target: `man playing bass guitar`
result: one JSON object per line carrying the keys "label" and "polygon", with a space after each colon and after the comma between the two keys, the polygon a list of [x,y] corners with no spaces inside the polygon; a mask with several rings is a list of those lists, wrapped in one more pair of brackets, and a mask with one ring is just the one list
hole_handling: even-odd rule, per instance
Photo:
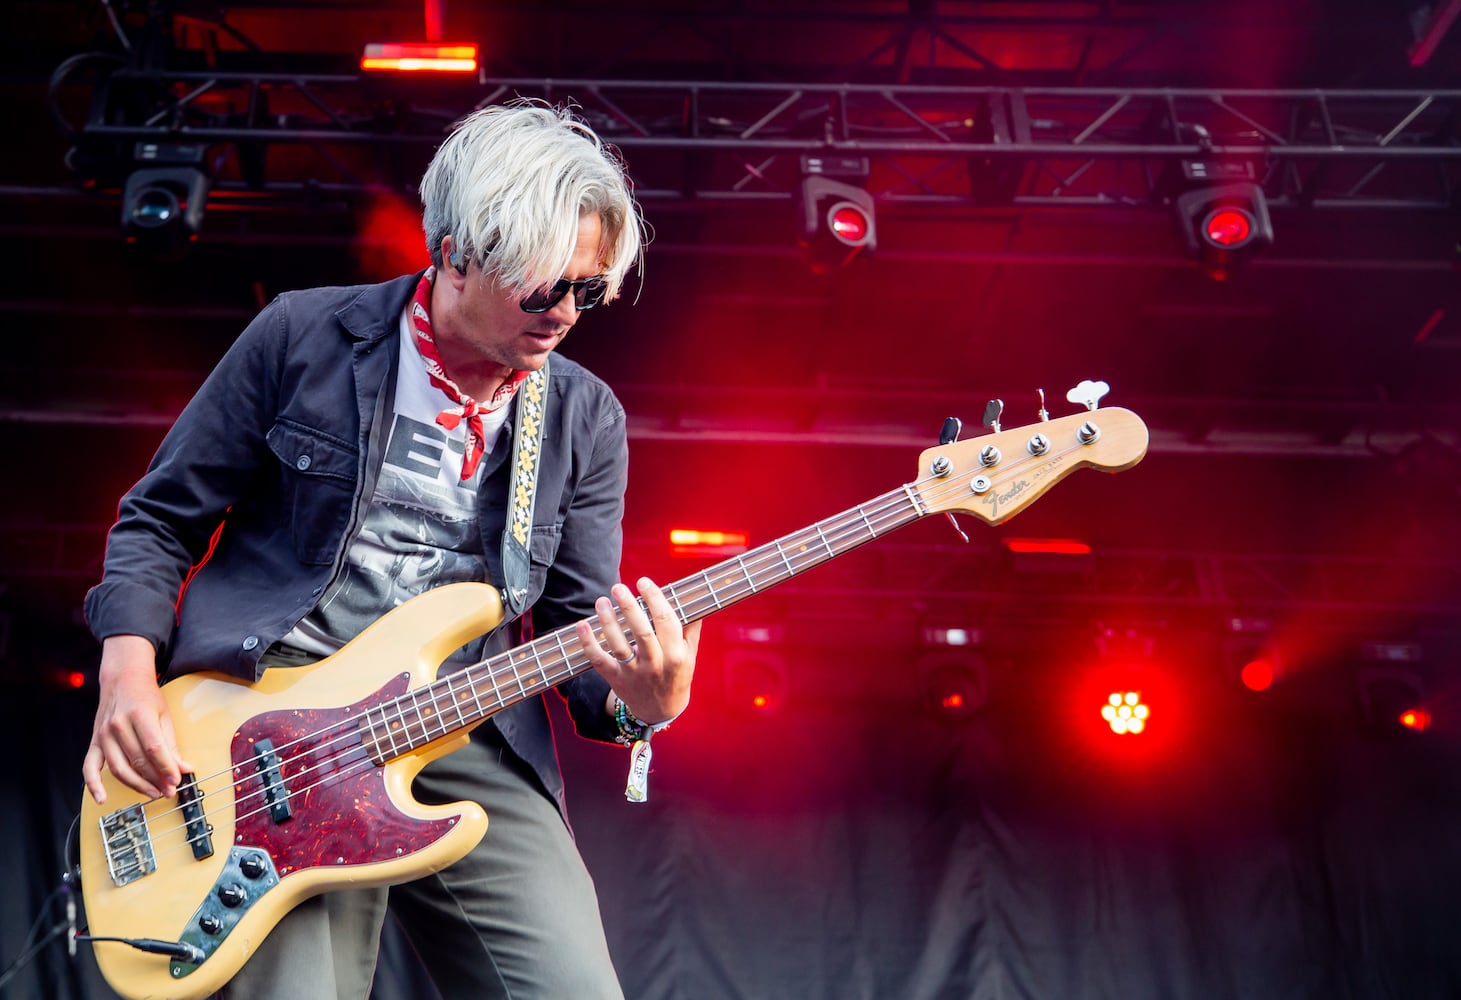
{"label": "man playing bass guitar", "polygon": [[[430,267],[382,284],[285,292],[256,316],[181,414],[143,477],[123,500],[108,542],[104,578],[87,596],[86,618],[103,645],[100,702],[83,776],[93,799],[104,800],[103,771],[145,797],[172,797],[193,770],[157,681],[206,669],[254,683],[266,670],[306,666],[338,651],[372,621],[421,592],[457,581],[485,581],[502,590],[509,622],[449,658],[441,673],[513,647],[527,635],[573,624],[593,668],[559,687],[581,736],[627,744],[680,714],[688,703],[699,625],[684,627],[657,586],[641,578],[636,593],[617,581],[627,452],[624,410],[604,382],[554,351],[584,311],[613,299],[642,253],[642,225],[618,155],[572,112],[521,102],[478,111],[459,124],[436,153],[420,186]],[[423,802],[477,801],[491,817],[486,837],[460,862],[390,890],[389,902],[445,997],[620,997],[592,885],[566,823],[561,782],[543,698],[533,696],[475,728],[467,747],[434,760],[418,775],[413,792]],[[326,891],[289,910],[223,990],[228,997],[367,997],[388,896],[383,887]]]}

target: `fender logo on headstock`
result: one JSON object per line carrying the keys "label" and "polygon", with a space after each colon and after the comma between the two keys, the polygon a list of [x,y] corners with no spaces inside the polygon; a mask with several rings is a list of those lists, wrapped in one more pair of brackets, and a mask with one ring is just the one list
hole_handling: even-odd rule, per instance
{"label": "fender logo on headstock", "polygon": [[1022,479],[1012,485],[1009,489],[1002,493],[994,493],[982,499],[983,504],[991,508],[989,516],[998,517],[1000,504],[1015,499],[1031,487],[1031,483],[1027,480]]}

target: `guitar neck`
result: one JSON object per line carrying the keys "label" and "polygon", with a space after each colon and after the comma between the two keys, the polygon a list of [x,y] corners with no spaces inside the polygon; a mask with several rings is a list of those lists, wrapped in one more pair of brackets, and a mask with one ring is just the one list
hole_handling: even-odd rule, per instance
{"label": "guitar neck", "polygon": [[[534,697],[591,668],[573,626],[564,626],[516,648],[494,656],[370,710],[367,717],[366,743],[382,763],[458,732],[520,702]],[[689,624],[790,579],[930,513],[912,485],[905,486],[663,587],[666,597],[684,624]],[[602,640],[602,631],[595,627],[595,638]]]}
{"label": "guitar neck", "polygon": [[[1122,408],[1094,409],[1106,384],[1086,382],[1067,395],[1072,402],[1085,402],[1088,410],[1024,427],[1002,430],[962,442],[946,442],[919,455],[922,479],[664,587],[669,602],[683,623],[692,623],[930,514],[959,510],[996,525],[1015,515],[1076,469],[1091,467],[1114,473],[1134,466],[1145,455],[1150,435],[1138,415]],[[369,711],[365,737],[375,758],[382,762],[457,732],[515,704],[535,696],[590,668],[573,626],[568,626],[440,679]]]}

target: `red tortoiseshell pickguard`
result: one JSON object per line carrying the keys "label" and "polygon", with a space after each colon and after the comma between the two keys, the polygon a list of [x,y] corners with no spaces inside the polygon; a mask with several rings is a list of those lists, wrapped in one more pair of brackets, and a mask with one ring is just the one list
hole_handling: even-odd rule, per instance
{"label": "red tortoiseshell pickguard", "polygon": [[[407,692],[409,680],[403,674],[356,704],[329,709],[304,709],[266,713],[248,719],[233,737],[231,751],[238,794],[235,826],[236,844],[268,850],[281,878],[302,868],[345,866],[404,857],[437,841],[454,827],[451,819],[425,821],[406,816],[393,805],[384,787],[384,769],[370,758],[362,745],[359,727],[367,710]],[[280,762],[293,816],[276,824],[264,794],[264,785],[254,747],[257,740],[270,739]]]}

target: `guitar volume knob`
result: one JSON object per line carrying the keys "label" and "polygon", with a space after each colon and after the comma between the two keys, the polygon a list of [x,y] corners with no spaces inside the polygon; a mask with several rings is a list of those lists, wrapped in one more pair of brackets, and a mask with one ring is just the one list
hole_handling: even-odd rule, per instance
{"label": "guitar volume knob", "polygon": [[243,886],[236,883],[230,883],[218,887],[217,896],[224,906],[235,909],[247,900],[247,893]]}

